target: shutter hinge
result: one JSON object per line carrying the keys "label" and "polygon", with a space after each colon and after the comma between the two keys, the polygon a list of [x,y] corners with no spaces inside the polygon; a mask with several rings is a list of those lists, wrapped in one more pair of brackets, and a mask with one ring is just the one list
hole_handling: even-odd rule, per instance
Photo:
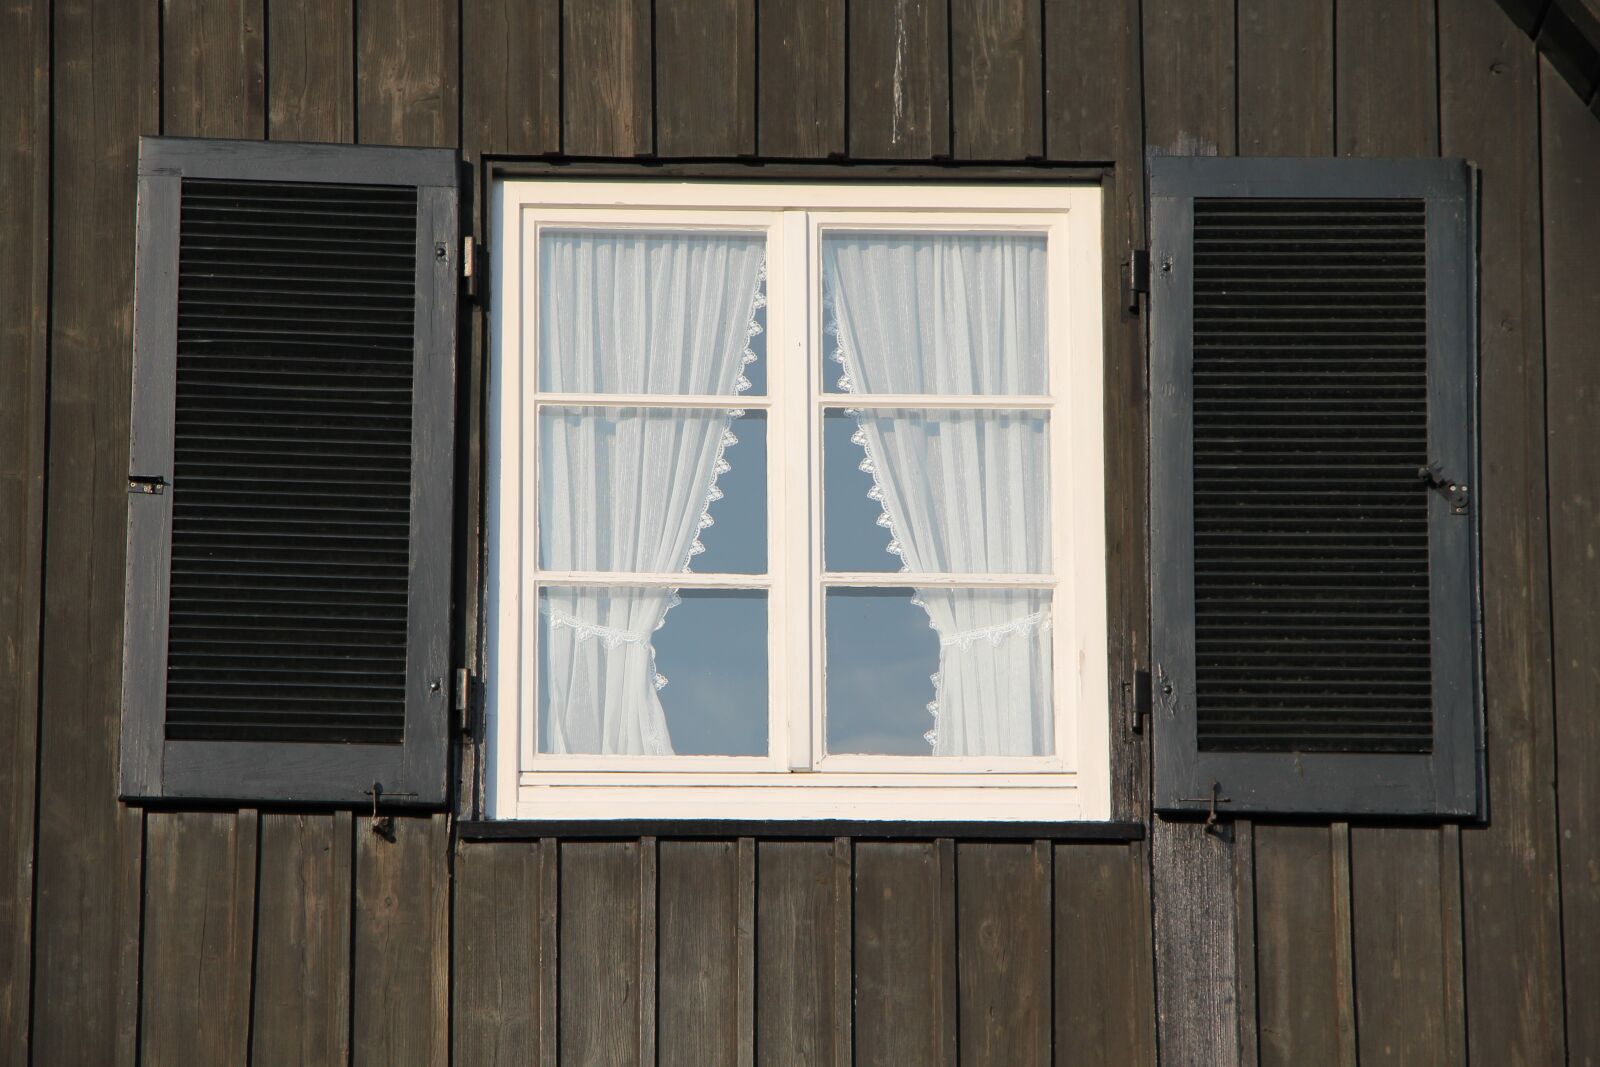
{"label": "shutter hinge", "polygon": [[1464,483],[1459,483],[1443,475],[1440,463],[1432,463],[1418,469],[1418,477],[1426,483],[1428,487],[1444,495],[1449,503],[1452,515],[1463,516],[1469,514],[1469,486]]}
{"label": "shutter hinge", "polygon": [[1129,258],[1124,277],[1124,301],[1127,311],[1132,314],[1137,314],[1139,310],[1139,298],[1141,294],[1148,296],[1150,289],[1150,262],[1148,249],[1135,249],[1130,251]]}
{"label": "shutter hinge", "polygon": [[1136,669],[1131,680],[1123,682],[1123,694],[1129,729],[1134,734],[1142,733],[1145,721],[1151,713],[1152,697],[1151,672],[1147,669]]}
{"label": "shutter hinge", "polygon": [[148,476],[130,475],[128,479],[128,492],[152,495],[163,495],[167,487],[167,483],[163,476]]}
{"label": "shutter hinge", "polygon": [[463,736],[470,737],[474,736],[474,718],[472,712],[472,677],[470,671],[464,667],[455,669],[453,680],[453,708],[456,714],[458,726]]}
{"label": "shutter hinge", "polygon": [[478,302],[486,289],[481,280],[488,274],[488,249],[472,235],[468,235],[463,238],[462,275],[464,291],[468,299]]}

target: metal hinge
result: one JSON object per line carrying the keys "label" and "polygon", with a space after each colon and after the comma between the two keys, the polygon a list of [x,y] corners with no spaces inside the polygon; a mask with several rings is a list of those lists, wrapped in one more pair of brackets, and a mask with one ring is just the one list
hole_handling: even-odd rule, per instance
{"label": "metal hinge", "polygon": [[148,476],[130,475],[128,479],[128,492],[133,493],[138,493],[150,495],[163,495],[168,485],[163,476]]}
{"label": "metal hinge", "polygon": [[1134,733],[1142,733],[1144,721],[1151,715],[1152,699],[1151,672],[1147,669],[1136,669],[1131,680],[1122,682],[1125,707],[1130,731]]}
{"label": "metal hinge", "polygon": [[472,675],[466,667],[455,669],[453,680],[453,708],[456,714],[459,728],[463,736],[469,737],[473,736],[472,693]]}
{"label": "metal hinge", "polygon": [[1444,495],[1449,503],[1451,514],[1461,516],[1468,515],[1470,501],[1468,485],[1449,478],[1444,475],[1440,464],[1432,463],[1418,469],[1418,477],[1424,481],[1428,487]]}
{"label": "metal hinge", "polygon": [[1137,314],[1139,310],[1139,298],[1141,294],[1148,296],[1150,289],[1150,261],[1148,249],[1135,249],[1130,252],[1124,280],[1125,284],[1125,305],[1129,313]]}
{"label": "metal hinge", "polygon": [[470,299],[477,301],[484,289],[480,281],[488,272],[488,249],[472,235],[468,235],[463,238],[462,275],[465,295]]}

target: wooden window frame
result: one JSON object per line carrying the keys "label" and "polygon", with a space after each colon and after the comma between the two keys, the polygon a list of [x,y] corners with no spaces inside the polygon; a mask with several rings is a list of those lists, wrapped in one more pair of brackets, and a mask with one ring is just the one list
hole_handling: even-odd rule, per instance
{"label": "wooden window frame", "polygon": [[[1101,185],[1097,182],[1008,184],[938,183],[572,181],[551,178],[490,182],[485,200],[494,252],[486,358],[488,443],[483,478],[489,500],[484,527],[498,582],[484,583],[487,811],[499,819],[707,818],[737,811],[762,819],[833,818],[1011,820],[1093,820],[1110,818],[1110,705],[1107,672],[1103,377]],[[521,724],[536,692],[527,680],[533,636],[520,561],[502,547],[513,543],[529,559],[528,531],[505,519],[523,513],[515,498],[529,478],[524,455],[504,464],[499,441],[521,439],[528,451],[528,403],[595,406],[711,406],[768,412],[769,570],[766,575],[651,575],[643,583],[702,588],[767,588],[769,599],[770,752],[764,757],[555,757],[536,754]],[[928,757],[811,756],[821,737],[820,593],[824,585],[905,586],[900,572],[824,575],[811,564],[821,513],[804,445],[825,408],[867,406],[1052,408],[1053,575],[949,576],[931,584],[1071,587],[1073,625],[1063,628],[1058,600],[1055,657],[1057,754],[1049,757],[940,759],[931,771]],[[520,233],[530,211],[536,221],[614,225],[663,222],[767,229],[769,246],[769,343],[790,351],[782,372],[769,371],[768,395],[705,398],[535,394],[523,387],[532,353],[507,358],[506,339],[525,336],[520,315],[535,306],[530,273],[521,270]],[[1052,395],[1045,399],[986,397],[895,398],[823,393],[816,239],[823,223],[859,222],[880,228],[895,215],[905,225],[995,230],[1002,219],[1033,232],[1058,226],[1050,254],[1053,326],[1070,320],[1073,329],[1052,328]],[[617,575],[545,574],[547,580],[615,583]],[[784,647],[804,647],[800,671],[781,654]],[[804,307],[809,321],[783,323],[784,310]],[[803,715],[784,703],[798,688]],[[1097,506],[1071,509],[1067,501],[1089,497]],[[784,536],[798,521],[807,525],[803,538]],[[1053,395],[1070,381],[1070,403]],[[516,680],[495,666],[517,664]],[[808,486],[803,496],[782,489],[796,484]]]}

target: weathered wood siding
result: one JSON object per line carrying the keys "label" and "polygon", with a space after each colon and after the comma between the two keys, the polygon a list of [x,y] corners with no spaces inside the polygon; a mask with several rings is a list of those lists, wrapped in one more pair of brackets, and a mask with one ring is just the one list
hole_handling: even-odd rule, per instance
{"label": "weathered wood siding", "polygon": [[[1594,600],[1600,547],[1600,300],[1590,264],[1600,238],[1600,122],[1492,0],[242,0],[0,0],[0,243],[8,256],[0,308],[0,1064],[74,1064],[1153,1064],[1227,1064],[1600,1064],[1600,717]],[[363,816],[267,811],[139,812],[116,803],[136,137],[156,133],[460,147],[465,156],[1109,164],[1106,258],[1108,548],[1113,680],[1145,661],[1143,322],[1121,310],[1120,266],[1144,238],[1144,153],[1466,156],[1482,167],[1483,556],[1492,821],[1468,828],[1239,821],[1217,834],[1159,821],[1135,844],[757,839],[459,842],[448,816],[398,819],[392,842],[371,833]],[[1117,811],[1147,813],[1148,761],[1119,704],[1113,734]],[[481,322],[465,324],[466,381],[481,382]],[[477,498],[477,437],[460,459],[466,499]],[[463,553],[462,594],[476,586],[477,555]],[[480,393],[466,389],[461,421],[478,424]],[[478,516],[463,508],[457,534],[474,544]],[[458,649],[477,644],[470,613],[455,635]]]}

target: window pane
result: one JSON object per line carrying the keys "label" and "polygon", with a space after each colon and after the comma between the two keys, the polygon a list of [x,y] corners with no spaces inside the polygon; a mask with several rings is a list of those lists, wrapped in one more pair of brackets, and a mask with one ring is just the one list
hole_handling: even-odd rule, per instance
{"label": "window pane", "polygon": [[637,587],[540,589],[539,692],[539,750],[546,753],[609,755],[764,755],[767,750],[767,602],[765,592],[752,590],[678,590]]}
{"label": "window pane", "polygon": [[829,411],[823,419],[824,565],[831,571],[901,571],[976,573],[1044,573],[1050,569],[1050,482],[1047,416],[1038,412],[1004,411],[863,409],[855,413]]}
{"label": "window pane", "polygon": [[1043,234],[972,234],[836,231],[824,234],[821,244],[826,339],[824,387],[830,392],[978,395],[1036,395],[1048,391],[1048,346],[1046,240]]}
{"label": "window pane", "polygon": [[835,589],[827,591],[825,622],[826,745],[829,753],[953,756],[1040,756],[1054,753],[1051,695],[1050,593],[1040,589]]}
{"label": "window pane", "polygon": [[726,395],[760,390],[749,371],[759,361],[765,316],[764,237],[758,234],[665,231],[545,230],[539,232],[539,385],[542,391]]}
{"label": "window pane", "polygon": [[539,420],[539,565],[544,570],[761,573],[766,569],[766,421],[764,413],[707,409],[562,407],[541,409]]}

